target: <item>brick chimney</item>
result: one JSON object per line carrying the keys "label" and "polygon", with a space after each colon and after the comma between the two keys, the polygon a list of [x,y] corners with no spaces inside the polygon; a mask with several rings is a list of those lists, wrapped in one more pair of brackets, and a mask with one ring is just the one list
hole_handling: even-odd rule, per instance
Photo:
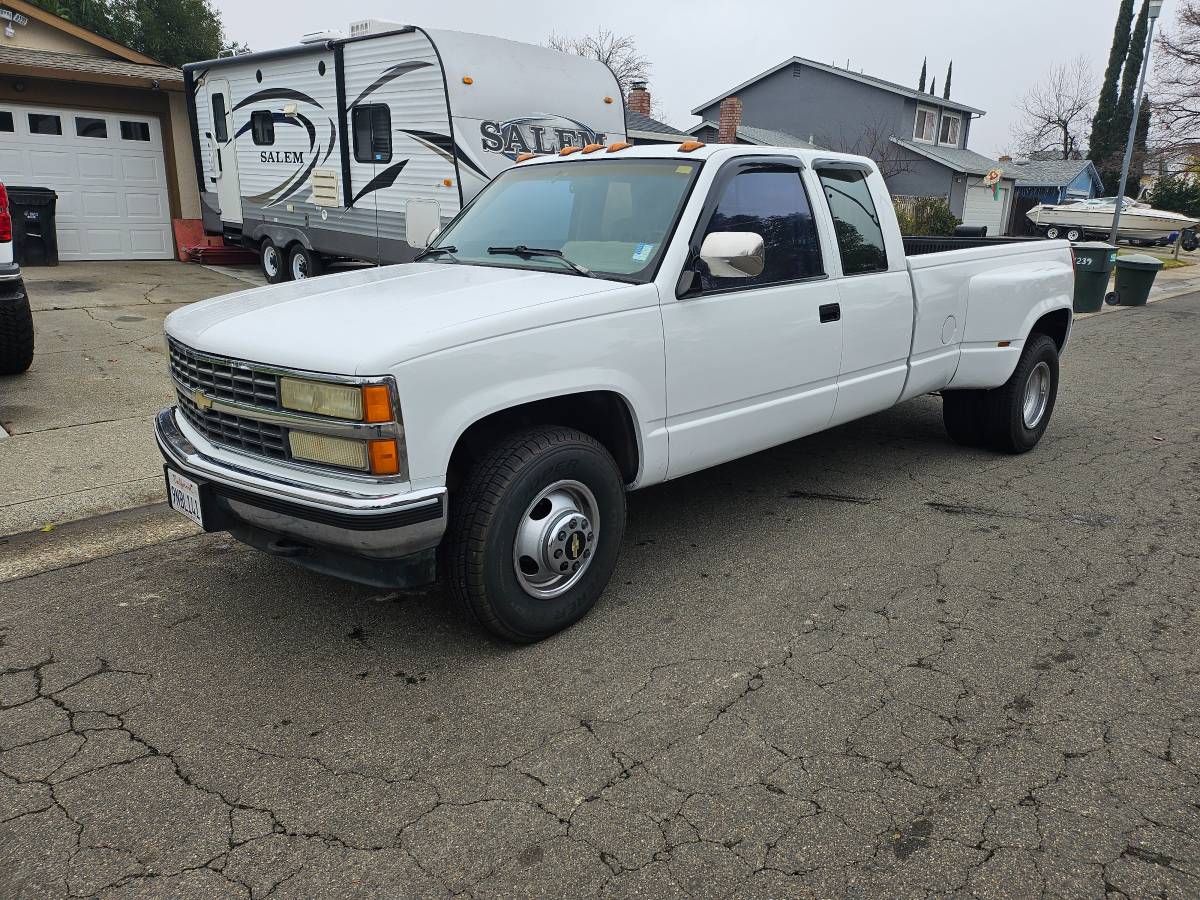
{"label": "brick chimney", "polygon": [[1012,162],[1013,158],[1011,155],[1003,155],[998,158],[998,162],[1005,163]]}
{"label": "brick chimney", "polygon": [[627,106],[630,111],[636,112],[648,117],[651,115],[651,96],[647,88],[647,81],[634,81],[627,95]]}
{"label": "brick chimney", "polygon": [[718,143],[732,144],[737,142],[736,134],[741,121],[742,107],[740,100],[735,97],[727,97],[720,102],[719,112]]}

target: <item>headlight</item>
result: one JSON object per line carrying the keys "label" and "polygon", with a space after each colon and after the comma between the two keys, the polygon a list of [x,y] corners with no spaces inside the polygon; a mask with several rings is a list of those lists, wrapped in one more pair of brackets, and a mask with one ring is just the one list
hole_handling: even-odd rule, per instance
{"label": "headlight", "polygon": [[370,423],[381,423],[393,421],[394,417],[390,393],[387,386],[382,384],[359,386],[285,377],[280,379],[280,397],[282,406],[286,409],[352,421],[364,421]]}

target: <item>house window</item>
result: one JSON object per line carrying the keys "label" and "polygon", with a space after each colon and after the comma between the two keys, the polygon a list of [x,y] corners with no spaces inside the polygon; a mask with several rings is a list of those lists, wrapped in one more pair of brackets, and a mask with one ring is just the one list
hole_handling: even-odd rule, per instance
{"label": "house window", "polygon": [[789,282],[822,275],[824,271],[814,219],[799,171],[788,167],[763,167],[751,168],[738,172],[726,185],[704,233],[738,231],[758,233],[764,238],[765,266],[760,276],[741,279],[701,277],[704,291],[716,291]]}
{"label": "house window", "polygon": [[918,141],[933,143],[935,139],[937,116],[937,110],[918,106],[914,131],[914,139]]}
{"label": "house window", "polygon": [[958,146],[960,134],[961,120],[959,116],[954,114],[944,113],[942,120],[939,141],[942,144],[954,146]]}
{"label": "house window", "polygon": [[14,132],[15,130],[13,116],[11,112],[5,111],[0,111],[0,132]]}
{"label": "house window", "polygon": [[49,135],[62,135],[61,120],[58,115],[30,113],[28,117],[30,134]]}
{"label": "house window", "polygon": [[76,117],[75,119],[77,136],[91,138],[98,138],[102,139],[107,138],[107,125],[105,119],[86,117]]}
{"label": "house window", "polygon": [[843,274],[848,276],[888,270],[888,263],[881,223],[870,191],[866,173],[856,170],[832,169],[818,169],[817,173],[825,192],[834,223],[842,262]]}
{"label": "house window", "polygon": [[392,157],[392,148],[389,107],[382,104],[370,104],[354,107],[352,119],[354,142],[354,159],[361,163],[389,163]]}
{"label": "house window", "polygon": [[251,132],[254,145],[267,146],[273,145],[275,140],[273,116],[270,111],[258,110],[251,113]]}
{"label": "house window", "polygon": [[121,140],[151,142],[149,122],[140,121],[130,121],[122,120],[120,122]]}

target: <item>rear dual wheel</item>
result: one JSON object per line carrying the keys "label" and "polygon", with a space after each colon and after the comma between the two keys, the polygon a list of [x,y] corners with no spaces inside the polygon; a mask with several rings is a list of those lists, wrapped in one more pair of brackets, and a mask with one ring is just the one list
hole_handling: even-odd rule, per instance
{"label": "rear dual wheel", "polygon": [[1027,452],[1035,447],[1045,432],[1054,409],[1059,381],[1059,360],[1057,346],[1049,336],[1035,333],[1029,338],[1014,372],[1003,386],[990,390],[956,390],[943,392],[943,416],[946,430],[956,442],[968,446],[983,447],[1014,454]]}
{"label": "rear dual wheel", "polygon": [[578,621],[593,607],[610,579],[618,556],[625,525],[625,492],[620,470],[606,448],[588,435],[566,427],[541,427],[512,435],[496,444],[475,463],[462,488],[451,497],[449,526],[441,550],[441,574],[449,590],[483,627],[503,639],[524,644],[543,639]]}

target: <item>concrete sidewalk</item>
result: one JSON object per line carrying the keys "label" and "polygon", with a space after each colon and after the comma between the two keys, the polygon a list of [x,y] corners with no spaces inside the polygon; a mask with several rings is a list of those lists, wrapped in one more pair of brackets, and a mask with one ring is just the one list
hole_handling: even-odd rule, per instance
{"label": "concrete sidewalk", "polygon": [[231,275],[177,262],[113,262],[109,263],[73,263],[27,269],[24,273],[33,307],[36,332],[36,354],[32,368],[24,375],[0,378],[0,423],[8,436],[0,440],[0,536],[161,501],[163,496],[161,468],[151,429],[152,416],[172,399],[162,334],[163,318],[179,306],[215,295],[247,289],[247,283]]}

